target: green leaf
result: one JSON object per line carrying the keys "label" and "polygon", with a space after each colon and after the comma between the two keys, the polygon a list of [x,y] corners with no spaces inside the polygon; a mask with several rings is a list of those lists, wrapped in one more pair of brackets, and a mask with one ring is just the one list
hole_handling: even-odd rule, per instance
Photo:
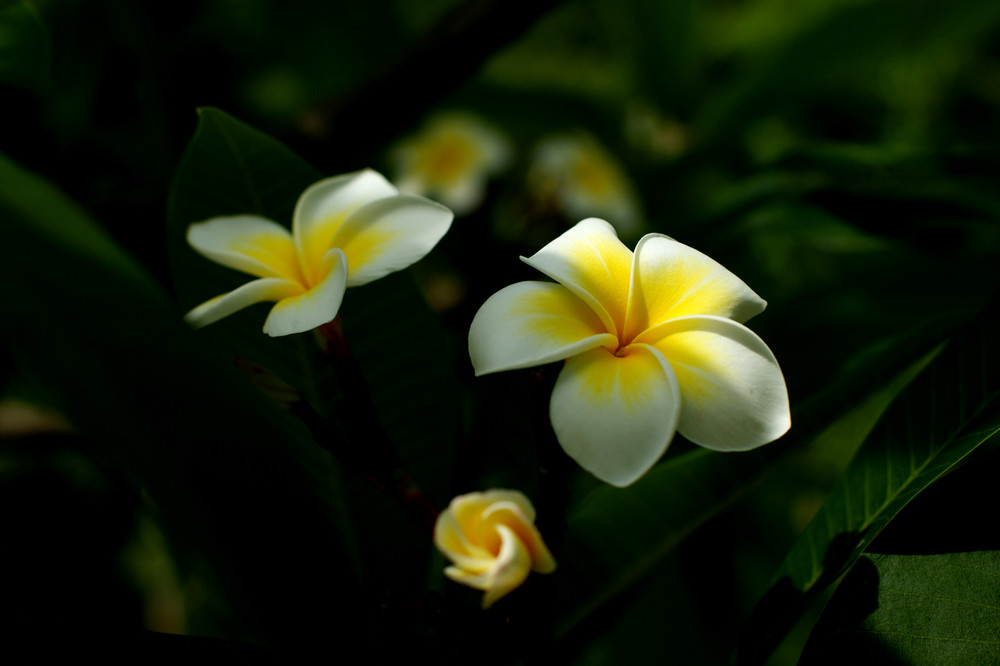
{"label": "green leaf", "polygon": [[208,572],[193,629],[287,646],[327,643],[333,635],[350,642],[366,632],[363,615],[357,612],[360,573],[338,490],[337,471],[329,457],[312,445],[305,430],[250,387],[231,366],[205,350],[158,285],[78,208],[55,188],[0,155],[0,219],[4,220],[4,242],[0,244],[0,279],[10,287],[3,292],[0,337],[20,374],[45,389],[48,398],[91,441],[96,460],[125,472],[148,495],[185,570]]}
{"label": "green leaf", "polygon": [[699,449],[663,462],[626,490],[603,486],[590,493],[568,518],[567,534],[560,550],[558,577],[559,599],[557,634],[564,634],[606,602],[638,581],[694,529],[718,513],[753,484],[772,462],[772,453],[729,455]]}
{"label": "green leaf", "polygon": [[907,503],[984,442],[1000,431],[1000,354],[995,344],[1000,337],[1000,312],[994,306],[953,340],[919,377],[893,403],[867,439],[823,507],[791,549],[767,593],[752,614],[737,656],[745,663],[759,663],[769,654],[813,599],[851,567],[875,537]]}
{"label": "green leaf", "polygon": [[52,52],[48,32],[41,18],[29,2],[21,1],[0,4],[0,81],[36,92],[44,90],[50,85]]}
{"label": "green leaf", "polygon": [[345,335],[364,373],[372,399],[383,425],[401,458],[404,468],[414,476],[423,491],[441,508],[451,499],[453,463],[456,443],[460,435],[462,403],[456,379],[458,374],[454,346],[446,330],[428,307],[416,283],[408,272],[401,272],[346,292],[342,307]]}
{"label": "green leaf", "polygon": [[867,660],[889,665],[979,664],[994,663],[1000,649],[1000,551],[975,551],[924,555],[873,554],[861,556],[845,577],[814,629],[800,664],[844,663],[863,654]]}
{"label": "green leaf", "polygon": [[769,113],[785,112],[807,100],[874,78],[879,65],[895,54],[912,59],[938,45],[960,45],[964,49],[989,35],[1000,19],[1000,4],[985,2],[965,2],[943,3],[932,0],[886,0],[881,2],[841,4],[814,25],[796,32],[791,38],[772,49],[758,66],[742,74],[737,83],[709,103],[700,115],[696,133],[707,144],[720,145],[737,139],[752,122]]}

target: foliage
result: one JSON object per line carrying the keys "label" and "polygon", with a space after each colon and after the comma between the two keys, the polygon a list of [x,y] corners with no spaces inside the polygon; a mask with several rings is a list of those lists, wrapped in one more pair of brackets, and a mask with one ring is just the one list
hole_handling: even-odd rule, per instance
{"label": "foliage", "polygon": [[[188,4],[0,1],[0,80],[7,119],[0,128],[0,305],[0,492],[15,515],[0,562],[15,583],[0,606],[13,635],[38,632],[134,653],[270,655],[366,650],[377,661],[423,654],[447,663],[534,663],[831,663],[868,656],[892,663],[985,663],[997,660],[997,552],[990,481],[997,471],[1000,212],[999,6],[993,2],[715,0],[526,2],[334,3],[210,0]],[[521,261],[575,223],[532,164],[537,146],[557,136],[584,137],[614,159],[642,218],[621,236],[630,248],[643,232],[665,233],[721,262],[769,302],[750,324],[780,361],[792,403],[792,429],[783,439],[751,452],[724,454],[698,449],[679,436],[649,474],[623,490],[602,484],[570,462],[555,442],[546,409],[559,365],[474,378],[467,351],[469,323],[488,295],[520,279],[538,279]],[[240,285],[243,278],[196,255],[184,240],[188,225],[218,215],[259,214],[287,225],[301,191],[322,177],[372,166],[392,175],[394,147],[443,111],[481,116],[507,138],[512,159],[430,255],[412,268],[347,292],[340,313],[351,362],[332,364],[319,335],[267,338],[260,305],[193,332],[180,319],[195,304]],[[551,576],[536,575],[484,612],[480,594],[447,581],[425,522],[457,495],[491,488],[518,489],[535,503],[538,529],[559,565]]]}

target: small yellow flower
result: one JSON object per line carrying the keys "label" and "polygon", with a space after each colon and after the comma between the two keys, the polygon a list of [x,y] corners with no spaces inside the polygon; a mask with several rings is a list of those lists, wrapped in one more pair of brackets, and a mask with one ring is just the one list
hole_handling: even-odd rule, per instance
{"label": "small yellow flower", "polygon": [[449,209],[421,197],[403,195],[381,175],[368,169],[319,181],[303,192],[294,211],[291,230],[269,219],[253,215],[218,217],[189,226],[187,238],[190,245],[208,259],[259,278],[195,307],[184,318],[195,327],[205,326],[257,302],[276,302],[264,325],[264,332],[273,337],[303,332],[331,321],[337,315],[346,287],[364,284],[411,265],[426,255],[449,229],[453,216]]}
{"label": "small yellow flower", "polygon": [[453,499],[448,507],[438,518],[434,531],[434,544],[454,564],[445,569],[445,574],[454,581],[485,592],[482,605],[487,608],[522,584],[532,570],[541,573],[551,573],[556,569],[556,563],[534,524],[535,512],[531,503],[521,492],[510,490],[491,490],[462,495]]}
{"label": "small yellow flower", "polygon": [[584,134],[551,137],[542,141],[536,147],[528,180],[538,196],[550,196],[568,217],[576,219],[596,216],[614,220],[617,228],[625,234],[637,231],[641,222],[640,205],[631,183],[620,163],[591,136]]}
{"label": "small yellow flower", "polygon": [[642,476],[661,458],[676,430],[696,444],[719,451],[748,450],[777,439],[791,427],[786,382],[775,358],[763,341],[741,323],[762,311],[766,304],[746,284],[709,257],[666,236],[649,233],[638,242],[634,253],[622,244],[609,223],[592,217],[579,223],[524,261],[557,282],[519,282],[492,295],[474,316],[469,335],[470,356],[477,375],[566,360],[553,389],[549,413],[557,439],[565,452],[598,478],[615,486],[627,486]]}
{"label": "small yellow flower", "polygon": [[475,116],[465,113],[448,113],[434,117],[420,133],[400,144],[393,153],[392,158],[395,164],[395,180],[402,192],[429,196],[439,200],[459,214],[464,214],[474,209],[482,200],[488,178],[506,167],[510,160],[511,150],[507,141],[499,132]]}

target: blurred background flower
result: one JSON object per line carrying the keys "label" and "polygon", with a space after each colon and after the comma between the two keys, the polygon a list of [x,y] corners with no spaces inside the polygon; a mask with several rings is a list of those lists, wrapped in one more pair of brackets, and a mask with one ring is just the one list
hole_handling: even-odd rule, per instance
{"label": "blurred background flower", "polygon": [[618,231],[628,237],[636,235],[641,227],[640,203],[634,188],[621,164],[591,134],[579,133],[546,137],[536,146],[528,173],[528,187],[534,197],[542,201],[550,201],[570,219],[577,220],[589,217],[597,217],[611,221]]}
{"label": "blurred background flower", "polygon": [[511,147],[507,139],[494,127],[471,113],[453,111],[436,115],[416,134],[404,140],[390,152],[394,181],[402,193],[424,195],[439,201],[460,215],[468,213],[480,204],[484,197],[487,180],[507,167],[512,157]]}

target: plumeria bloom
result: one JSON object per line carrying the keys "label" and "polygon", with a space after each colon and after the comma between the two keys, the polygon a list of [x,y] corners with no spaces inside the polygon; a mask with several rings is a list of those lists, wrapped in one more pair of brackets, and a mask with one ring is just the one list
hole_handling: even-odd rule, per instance
{"label": "plumeria bloom", "polygon": [[276,302],[264,325],[264,332],[273,337],[304,332],[331,321],[337,315],[346,287],[364,284],[411,265],[427,254],[448,230],[454,215],[446,207],[417,196],[403,195],[381,175],[368,169],[319,181],[303,191],[295,207],[291,230],[269,219],[253,215],[217,217],[189,226],[187,240],[198,253],[220,264],[247,273],[257,278],[238,288],[195,307],[184,318],[196,327],[205,326],[257,302]]}
{"label": "plumeria bloom", "polygon": [[473,320],[468,344],[476,375],[534,366],[566,359],[551,395],[550,418],[557,438],[565,452],[598,478],[616,486],[627,486],[639,478],[661,457],[676,431],[698,445],[721,451],[749,450],[778,438],[790,428],[789,404],[783,376],[770,349],[742,323],[763,310],[766,304],[748,286],[712,259],[664,235],[648,234],[639,241],[634,253],[621,243],[609,223],[592,217],[579,223],[524,261],[557,282],[520,282],[502,289],[487,300]]}
{"label": "plumeria bloom", "polygon": [[554,199],[555,204],[573,220],[598,215],[614,221],[616,226],[622,233],[632,233],[637,231],[641,222],[640,205],[632,185],[620,163],[592,137],[585,134],[552,137],[541,141],[535,150],[528,179],[537,197]]}
{"label": "plumeria bloom", "polygon": [[531,503],[522,493],[512,490],[491,490],[484,492],[475,492],[454,498],[447,509],[441,513],[435,525],[434,534],[435,546],[454,564],[445,569],[445,574],[454,581],[485,592],[482,605],[487,608],[522,584],[532,570],[541,573],[550,573],[556,569],[556,563],[534,524],[535,511]]}
{"label": "plumeria bloom", "polygon": [[483,200],[487,178],[507,167],[511,158],[511,150],[508,142],[499,132],[472,114],[452,112],[434,117],[419,134],[405,141],[397,147],[392,156],[396,166],[394,175],[401,191],[429,196],[439,200],[459,214],[470,212]]}

